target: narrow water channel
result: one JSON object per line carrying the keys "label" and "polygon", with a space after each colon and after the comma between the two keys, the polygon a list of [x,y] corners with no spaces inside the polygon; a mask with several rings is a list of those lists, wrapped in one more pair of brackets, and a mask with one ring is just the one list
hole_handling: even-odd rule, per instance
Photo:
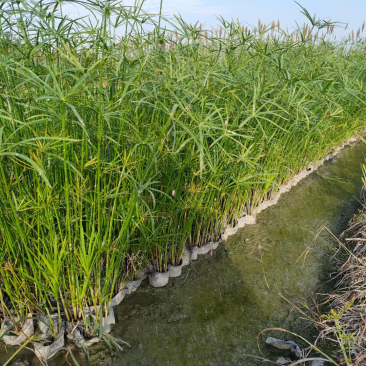
{"label": "narrow water channel", "polygon": [[[294,320],[297,316],[291,310],[291,306],[278,295],[282,294],[290,300],[296,302],[304,301],[314,294],[328,278],[332,265],[330,258],[334,253],[330,237],[325,232],[316,239],[316,233],[325,226],[338,236],[346,226],[348,221],[360,206],[359,200],[361,185],[361,165],[366,154],[366,145],[359,144],[342,151],[340,155],[303,180],[288,193],[282,196],[277,204],[258,215],[256,225],[245,227],[219,247],[212,256],[206,255],[186,268],[181,278],[171,280],[167,288],[153,289],[145,282],[136,293],[125,299],[115,311],[117,323],[112,334],[129,343],[119,355],[110,352],[105,344],[99,344],[92,349],[89,361],[79,356],[79,362],[83,365],[251,365],[263,364],[246,355],[260,355],[256,342],[258,333],[267,327],[279,327],[304,332],[303,324]],[[60,355],[48,365],[66,365],[64,355]],[[263,349],[265,356],[275,360],[276,356]],[[33,356],[29,361],[31,365],[39,365]]]}

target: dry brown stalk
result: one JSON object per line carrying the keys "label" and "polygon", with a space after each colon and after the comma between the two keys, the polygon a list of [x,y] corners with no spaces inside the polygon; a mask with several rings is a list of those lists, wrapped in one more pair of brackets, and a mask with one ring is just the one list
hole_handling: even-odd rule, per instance
{"label": "dry brown stalk", "polygon": [[[327,303],[331,304],[332,310],[331,316],[322,317],[321,325],[320,339],[327,339],[333,342],[343,342],[345,347],[350,347],[350,356],[352,359],[352,365],[356,366],[365,365],[366,353],[366,321],[365,317],[366,309],[366,210],[354,217],[348,229],[344,231],[337,242],[339,243],[339,247],[337,259],[337,270],[335,276],[337,280],[334,293],[327,295]],[[343,360],[347,365],[351,365],[348,361]],[[339,356],[340,362],[343,362]]]}

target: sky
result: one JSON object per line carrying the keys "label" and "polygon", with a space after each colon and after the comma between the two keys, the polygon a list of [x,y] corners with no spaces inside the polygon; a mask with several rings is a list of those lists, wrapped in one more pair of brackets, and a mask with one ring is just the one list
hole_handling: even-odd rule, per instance
{"label": "sky", "polygon": [[[217,22],[216,16],[221,15],[228,20],[235,19],[255,25],[257,24],[259,17],[263,23],[267,24],[273,20],[280,20],[282,25],[291,29],[295,26],[296,21],[303,24],[305,18],[300,12],[299,6],[292,0],[165,0],[163,3],[163,11],[168,14],[177,13],[181,13],[186,20],[193,23],[197,21],[214,27]],[[309,11],[311,15],[316,14],[320,19],[328,18],[349,24],[349,28],[357,30],[366,18],[366,0],[299,0],[298,2]],[[146,0],[146,9],[150,11],[157,11],[159,7],[159,0]]]}
{"label": "sky", "polygon": [[[301,13],[298,5],[292,0],[163,0],[163,11],[166,16],[170,16],[180,13],[188,23],[201,22],[209,29],[216,26],[218,22],[216,17],[220,15],[229,20],[234,19],[252,25],[257,25],[259,17],[263,23],[268,24],[273,20],[277,21],[279,19],[283,28],[287,28],[293,30],[297,22],[302,25],[306,19]],[[362,24],[366,17],[366,0],[298,0],[308,11],[312,15],[316,14],[318,18],[349,23],[348,28],[356,31]],[[149,12],[158,13],[160,5],[160,0],[145,0],[144,9]],[[132,5],[135,0],[125,0],[124,5]],[[339,28],[337,34],[341,35],[345,34],[343,28]]]}

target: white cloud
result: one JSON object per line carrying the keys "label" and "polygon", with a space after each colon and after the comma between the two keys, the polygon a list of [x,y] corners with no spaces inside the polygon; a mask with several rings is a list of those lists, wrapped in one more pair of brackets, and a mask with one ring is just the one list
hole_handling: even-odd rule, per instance
{"label": "white cloud", "polygon": [[[170,18],[175,14],[181,14],[184,20],[189,23],[199,21],[210,26],[218,23],[214,17],[222,15],[229,20],[232,16],[233,6],[227,5],[228,3],[233,5],[233,1],[227,1],[225,5],[219,5],[222,0],[214,1],[216,0],[163,0],[163,15]],[[74,5],[68,4],[63,6],[64,12],[73,17],[86,16],[90,15],[89,11],[79,5]],[[145,0],[143,8],[148,14],[158,14],[160,7],[160,0]],[[135,5],[136,1],[134,0],[117,0],[121,5],[130,6]],[[217,4],[212,4],[214,2]]]}
{"label": "white cloud", "polygon": [[[206,5],[204,1],[200,0],[165,0],[163,3],[163,11],[164,15],[182,14],[197,15],[223,15],[228,14],[230,10],[230,6],[212,5]],[[143,7],[145,11],[153,13],[158,13],[160,8],[160,0],[146,0],[144,7]],[[126,6],[129,2],[131,1],[125,1]]]}

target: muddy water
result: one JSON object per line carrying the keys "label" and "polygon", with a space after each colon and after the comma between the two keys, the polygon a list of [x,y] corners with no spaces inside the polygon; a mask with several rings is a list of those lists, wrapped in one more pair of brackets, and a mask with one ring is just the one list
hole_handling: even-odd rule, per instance
{"label": "muddy water", "polygon": [[[298,302],[305,301],[324,285],[332,268],[331,257],[334,253],[334,244],[329,234],[324,231],[317,237],[318,231],[327,226],[336,236],[345,228],[348,221],[360,206],[358,199],[361,188],[361,164],[366,153],[366,146],[358,145],[346,149],[337,157],[306,178],[279,199],[278,204],[262,212],[257,218],[257,225],[247,226],[231,237],[211,256],[207,255],[185,268],[181,278],[171,280],[166,288],[154,289],[145,284],[134,294],[127,298],[115,311],[118,322],[112,334],[131,344],[131,348],[124,346],[122,353],[110,352],[105,344],[99,344],[92,349],[89,361],[79,354],[78,359],[81,365],[251,365],[263,364],[251,356],[262,356],[257,347],[257,334],[268,327],[281,327],[312,336],[291,310],[292,306],[280,297],[280,293],[291,301]],[[66,365],[64,355],[60,355],[48,365]],[[275,361],[278,356],[263,349],[263,356]],[[32,358],[27,359],[35,366],[39,363]]]}

